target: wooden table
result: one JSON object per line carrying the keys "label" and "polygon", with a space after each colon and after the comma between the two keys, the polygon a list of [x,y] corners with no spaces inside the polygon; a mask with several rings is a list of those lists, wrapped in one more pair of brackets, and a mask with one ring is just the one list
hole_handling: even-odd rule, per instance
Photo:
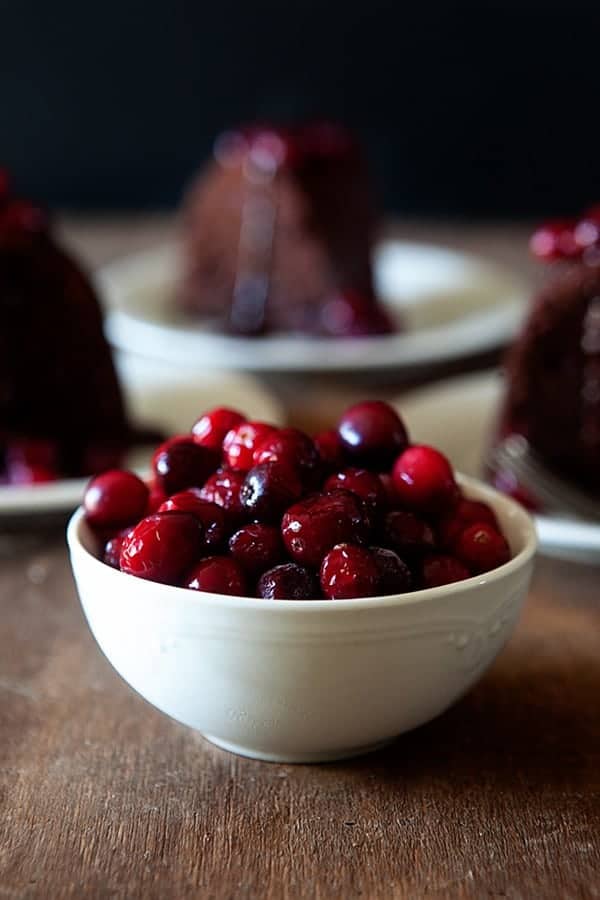
{"label": "wooden table", "polygon": [[[600,897],[600,570],[540,560],[529,601],[513,639],[479,686],[447,714],[374,755],[353,761],[312,767],[266,764],[227,755],[149,707],[122,683],[94,644],[79,609],[62,535],[53,533],[0,542],[0,898],[274,898],[340,898],[502,897],[537,900]],[[79,223],[71,233],[92,262],[108,258],[120,233],[131,248],[168,233],[170,224],[131,225]],[[488,246],[518,255],[520,231],[503,228],[480,233],[439,229],[435,234],[478,249]],[[417,225],[406,232],[421,236]]]}

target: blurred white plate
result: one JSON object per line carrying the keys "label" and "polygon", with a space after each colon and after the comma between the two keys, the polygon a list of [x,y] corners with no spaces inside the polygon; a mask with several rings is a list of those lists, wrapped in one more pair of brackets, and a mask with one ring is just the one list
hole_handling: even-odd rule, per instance
{"label": "blurred white plate", "polygon": [[[119,356],[116,361],[131,421],[136,424],[153,426],[167,435],[188,431],[198,416],[205,410],[218,405],[225,405],[237,408],[257,419],[283,423],[283,413],[277,401],[252,377],[239,374],[211,373],[206,374],[190,373],[159,363],[149,364],[142,360],[135,360]],[[25,517],[52,516],[72,511],[80,502],[88,479],[63,479],[58,481],[29,486],[0,486],[0,525],[10,520],[22,520],[14,524],[24,524]],[[149,452],[133,451],[127,461],[127,465],[140,471],[149,465]]]}
{"label": "blurred white plate", "polygon": [[378,245],[375,255],[375,275],[378,294],[392,315],[404,323],[406,331],[393,335],[355,339],[319,338],[278,333],[256,338],[231,337],[215,331],[208,320],[193,320],[176,311],[172,303],[179,269],[177,246],[168,245],[114,262],[97,273],[98,286],[108,306],[107,333],[112,343],[121,350],[194,368],[222,368],[265,372],[413,370],[425,365],[441,363],[496,347],[509,340],[519,326],[528,289],[526,284],[512,273],[485,260],[434,245],[388,240]]}
{"label": "blurred white plate", "polygon": [[[502,392],[502,377],[497,371],[453,378],[428,387],[412,391],[400,398],[396,404],[407,424],[413,439],[440,447],[449,457],[455,467],[469,476],[481,477],[485,452],[494,427]],[[536,519],[541,553],[574,561],[600,564],[600,524],[591,523],[537,514]]]}

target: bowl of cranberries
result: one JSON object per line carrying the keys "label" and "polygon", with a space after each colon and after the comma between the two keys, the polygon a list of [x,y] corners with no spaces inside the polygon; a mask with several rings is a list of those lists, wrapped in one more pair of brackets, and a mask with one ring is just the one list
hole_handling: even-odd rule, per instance
{"label": "bowl of cranberries", "polygon": [[480,677],[508,638],[527,592],[536,545],[535,529],[527,512],[515,501],[474,480],[458,476],[438,449],[412,442],[398,413],[385,403],[370,400],[347,409],[335,427],[312,438],[301,431],[249,420],[234,410],[219,408],[200,416],[189,434],[175,436],[156,448],[149,480],[118,469],[94,477],[67,529],[71,560],[83,608],[96,641],[119,674],[149,702],[226,749],[260,759],[296,762],[335,759],[371,750],[441,713]]}

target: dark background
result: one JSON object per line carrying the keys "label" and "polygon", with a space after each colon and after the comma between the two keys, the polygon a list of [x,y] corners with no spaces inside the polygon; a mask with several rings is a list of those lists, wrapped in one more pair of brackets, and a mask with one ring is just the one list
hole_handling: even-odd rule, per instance
{"label": "dark background", "polygon": [[90,4],[75,0],[0,0],[0,162],[11,168],[21,189],[56,206],[91,208],[151,208],[175,205],[189,174],[209,152],[215,132],[240,121],[312,115],[337,117],[354,127],[365,140],[385,207],[396,212],[451,215],[508,216],[569,212],[600,198],[600,1],[571,0],[561,5],[537,0],[427,0],[418,3],[338,0],[213,0],[209,2],[178,0],[111,0]]}

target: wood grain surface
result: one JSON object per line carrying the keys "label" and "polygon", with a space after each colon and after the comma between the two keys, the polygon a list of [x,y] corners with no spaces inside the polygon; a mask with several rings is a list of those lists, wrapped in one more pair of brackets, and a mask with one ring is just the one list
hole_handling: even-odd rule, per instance
{"label": "wood grain surface", "polygon": [[[338,898],[505,897],[517,900],[600,898],[600,570],[546,560],[539,563],[530,598],[514,637],[481,683],[451,711],[378,753],[356,760],[316,766],[265,764],[228,755],[151,708],[120,680],[93,642],[79,607],[61,533],[0,539],[0,898],[259,898]],[[103,257],[92,224],[81,228],[90,259]]]}

